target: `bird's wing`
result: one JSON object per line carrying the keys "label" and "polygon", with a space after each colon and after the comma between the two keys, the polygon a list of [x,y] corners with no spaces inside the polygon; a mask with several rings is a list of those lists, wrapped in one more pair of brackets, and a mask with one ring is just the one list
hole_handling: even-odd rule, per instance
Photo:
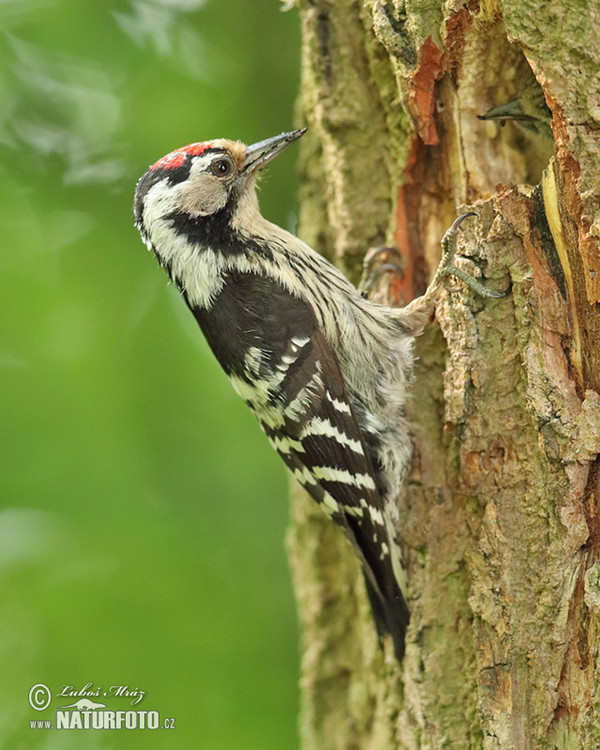
{"label": "bird's wing", "polygon": [[374,594],[386,607],[393,606],[395,619],[401,619],[402,641],[408,618],[408,612],[394,573],[392,555],[396,553],[384,516],[382,499],[377,489],[372,461],[344,382],[337,356],[318,325],[314,313],[306,302],[297,298],[272,279],[250,274],[235,274],[226,283],[209,314],[193,310],[213,350],[238,392],[251,408],[271,442],[293,474],[332,519],[342,527],[362,562],[372,604]]}

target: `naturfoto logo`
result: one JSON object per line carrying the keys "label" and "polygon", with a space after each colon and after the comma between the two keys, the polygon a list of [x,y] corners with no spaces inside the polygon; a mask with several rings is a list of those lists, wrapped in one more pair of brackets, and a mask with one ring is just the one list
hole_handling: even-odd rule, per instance
{"label": "naturfoto logo", "polygon": [[54,718],[30,720],[30,728],[37,730],[78,730],[125,729],[129,730],[140,729],[175,729],[175,719],[171,717],[162,718],[157,710],[115,710],[107,706],[104,700],[126,699],[131,706],[138,705],[144,698],[147,692],[137,687],[133,688],[127,685],[115,685],[105,688],[90,682],[80,688],[70,685],[64,685],[57,691],[52,691],[45,683],[37,683],[29,690],[29,705],[37,711],[46,711],[54,698],[63,699],[72,699],[70,703],[57,707]]}

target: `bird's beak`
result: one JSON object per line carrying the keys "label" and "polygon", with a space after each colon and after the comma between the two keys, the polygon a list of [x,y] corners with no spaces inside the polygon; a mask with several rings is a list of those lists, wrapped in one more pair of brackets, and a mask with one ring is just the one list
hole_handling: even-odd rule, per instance
{"label": "bird's beak", "polygon": [[246,175],[250,175],[261,169],[281,152],[290,144],[298,139],[306,132],[306,128],[300,129],[278,135],[256,143],[247,147],[242,165],[242,172]]}
{"label": "bird's beak", "polygon": [[530,119],[523,110],[521,104],[518,99],[515,99],[493,108],[481,115],[476,116],[481,120],[498,120],[502,121],[509,120],[523,120]]}

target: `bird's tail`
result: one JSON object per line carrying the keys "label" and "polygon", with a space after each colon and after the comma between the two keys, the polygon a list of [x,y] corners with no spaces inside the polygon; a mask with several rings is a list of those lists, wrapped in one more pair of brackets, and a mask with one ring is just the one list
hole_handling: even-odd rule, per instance
{"label": "bird's tail", "polygon": [[405,652],[405,639],[410,616],[406,602],[398,585],[394,584],[387,592],[381,594],[371,583],[365,574],[364,579],[369,600],[380,640],[389,634],[393,641],[396,658],[401,662]]}

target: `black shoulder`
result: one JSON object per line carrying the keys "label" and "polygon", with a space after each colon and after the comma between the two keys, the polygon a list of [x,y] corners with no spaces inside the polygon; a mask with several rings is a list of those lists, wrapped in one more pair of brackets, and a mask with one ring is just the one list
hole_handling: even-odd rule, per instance
{"label": "black shoulder", "polygon": [[257,350],[261,352],[263,369],[269,369],[280,361],[292,338],[310,338],[316,326],[315,314],[306,302],[292,294],[274,279],[256,274],[231,272],[226,278],[224,285],[210,309],[190,307],[216,357],[227,374],[244,377],[245,359],[249,351]]}

